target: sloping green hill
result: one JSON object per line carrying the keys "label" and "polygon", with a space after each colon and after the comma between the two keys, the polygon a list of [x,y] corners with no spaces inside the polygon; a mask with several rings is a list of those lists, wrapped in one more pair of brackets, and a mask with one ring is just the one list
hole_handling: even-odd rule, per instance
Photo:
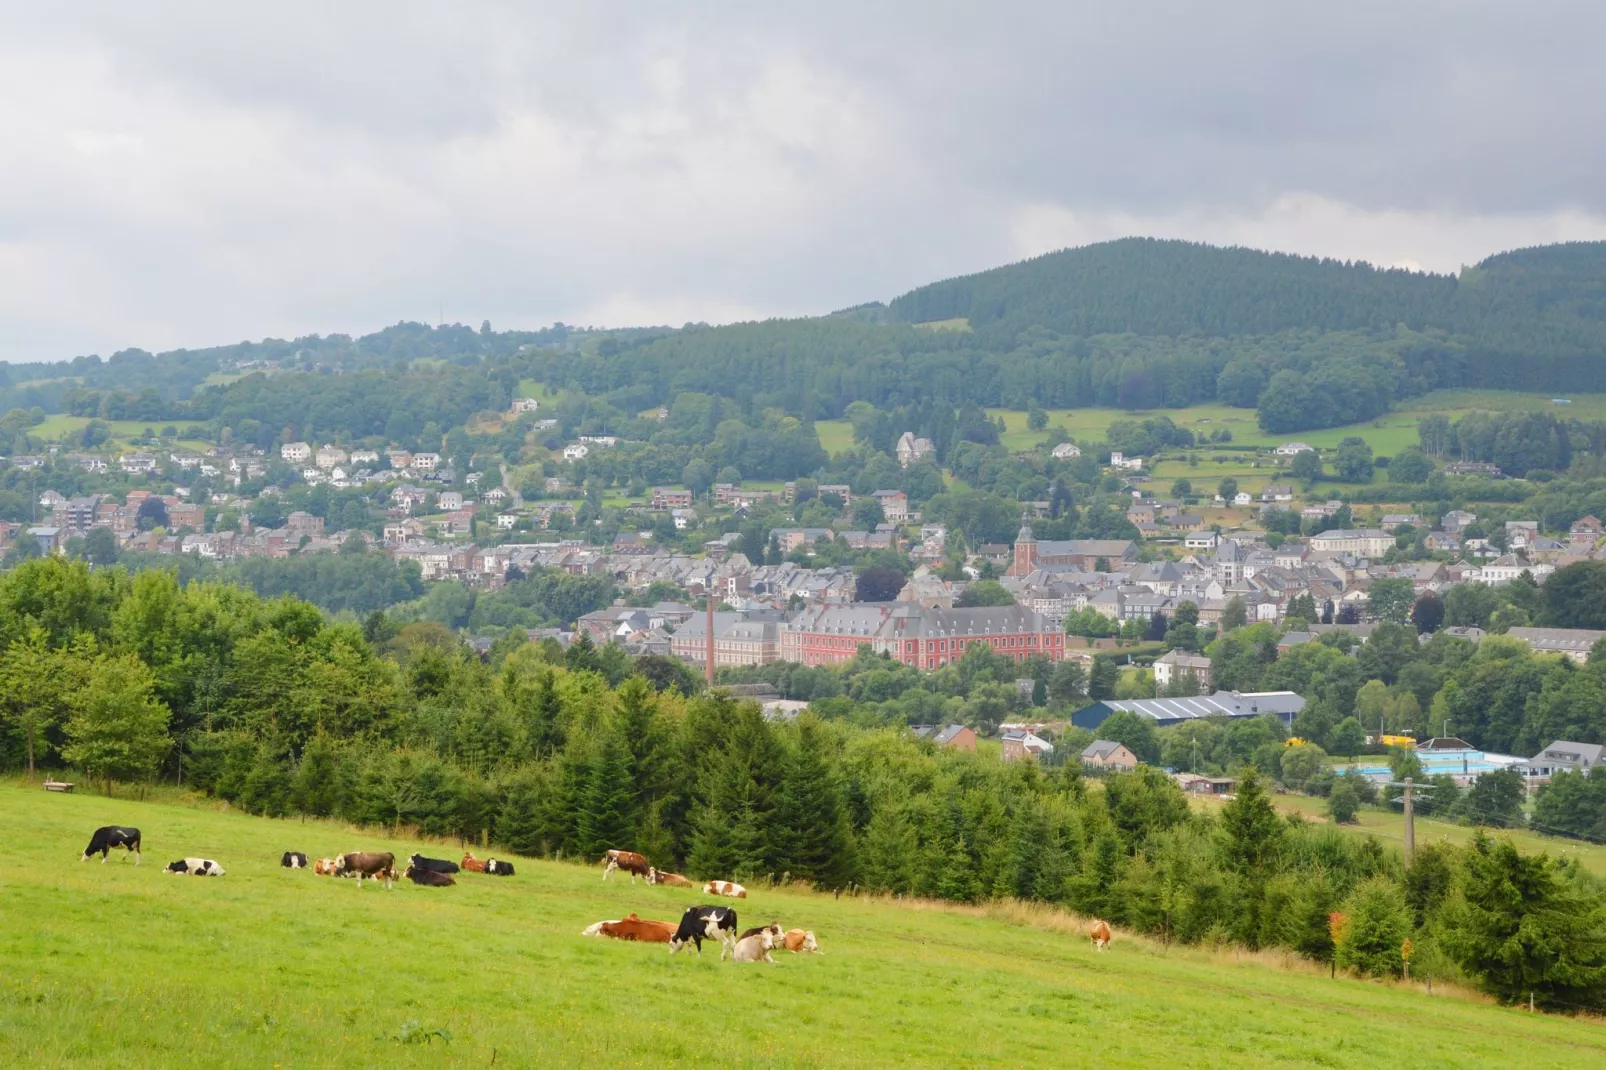
{"label": "sloping green hill", "polygon": [[[1195,1066],[1575,1067],[1606,1064],[1606,1029],[1597,1022],[1532,1015],[1414,986],[1381,986],[1263,960],[1183,950],[1119,937],[1110,953],[1096,954],[1069,919],[1044,913],[947,909],[760,889],[735,904],[744,927],[774,920],[816,931],[824,956],[779,955],[775,965],[722,964],[711,947],[700,957],[579,936],[585,924],[635,911],[644,917],[672,919],[700,893],[599,879],[598,868],[520,859],[514,878],[461,874],[457,888],[373,887],[278,868],[286,848],[323,856],[358,847],[406,852],[421,845],[315,822],[277,821],[178,806],[29,790],[0,784],[0,842],[5,872],[0,921],[0,1054],[10,1065],[93,1067],[411,1065],[606,1066],[1153,1066],[1157,1061]],[[91,830],[112,821],[143,829],[146,861],[78,862]],[[166,876],[161,865],[186,854],[218,859],[229,872],[222,879]]]}

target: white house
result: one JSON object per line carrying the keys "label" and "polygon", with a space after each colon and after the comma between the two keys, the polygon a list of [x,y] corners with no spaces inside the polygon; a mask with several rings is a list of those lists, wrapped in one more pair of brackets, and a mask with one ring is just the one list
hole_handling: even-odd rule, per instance
{"label": "white house", "polygon": [[311,459],[313,451],[310,445],[305,442],[294,442],[281,445],[281,458],[294,464],[303,463]]}
{"label": "white house", "polygon": [[1051,450],[1051,455],[1054,459],[1065,460],[1079,458],[1081,454],[1080,448],[1072,442],[1065,442],[1057,445]]}
{"label": "white house", "polygon": [[343,450],[333,446],[327,445],[316,451],[315,463],[318,468],[327,470],[346,463],[349,455]]}
{"label": "white house", "polygon": [[1234,497],[1233,504],[1240,507],[1252,504],[1253,498],[1247,491],[1238,491]]}
{"label": "white house", "polygon": [[1110,456],[1110,466],[1114,468],[1136,470],[1141,470],[1143,463],[1142,457],[1126,458],[1122,451],[1113,451]]}
{"label": "white house", "polygon": [[589,452],[589,447],[583,443],[575,443],[567,446],[562,450],[562,455],[565,460],[573,461],[585,458]]}
{"label": "white house", "polygon": [[411,458],[411,467],[421,471],[434,471],[440,463],[440,456],[435,453],[418,453]]}
{"label": "white house", "polygon": [[583,435],[578,437],[580,442],[602,447],[612,447],[618,444],[619,439],[615,436],[602,435],[598,436],[591,436]]}
{"label": "white house", "polygon": [[1311,451],[1314,449],[1306,443],[1294,441],[1282,444],[1275,448],[1274,454],[1280,456],[1294,456],[1302,452]]}
{"label": "white house", "polygon": [[539,402],[536,398],[523,397],[513,398],[510,407],[510,411],[514,414],[519,414],[538,411],[539,406]]}

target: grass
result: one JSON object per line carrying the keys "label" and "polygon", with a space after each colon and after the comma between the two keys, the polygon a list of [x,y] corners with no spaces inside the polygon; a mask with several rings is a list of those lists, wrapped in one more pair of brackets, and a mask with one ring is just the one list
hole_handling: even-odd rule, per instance
{"label": "grass", "polygon": [[815,422],[815,426],[821,445],[830,457],[853,448],[853,431],[851,423],[846,420],[825,420]]}
{"label": "grass", "polygon": [[[179,431],[180,437],[176,444],[183,448],[204,450],[211,444],[203,440],[183,437],[195,433],[206,425],[192,421],[157,420],[102,420],[109,430],[110,440],[96,449],[105,449],[109,446],[127,445],[132,439],[142,439],[147,429],[159,435],[163,428],[173,426]],[[49,416],[41,423],[29,429],[29,433],[45,440],[60,442],[70,447],[79,442],[84,427],[90,422],[90,418],[60,414]]]}
{"label": "grass", "polygon": [[[1547,852],[1554,857],[1577,858],[1584,869],[1606,878],[1606,847],[1563,838],[1545,836],[1523,829],[1497,832],[1508,836],[1525,853]],[[1356,824],[1338,827],[1363,835],[1373,835],[1393,847],[1403,847],[1405,822],[1402,811],[1364,807],[1358,811]],[[1418,846],[1433,842],[1446,842],[1459,845],[1470,841],[1476,830],[1468,826],[1419,815],[1415,819],[1415,838]],[[1312,820],[1327,821],[1326,800],[1308,796],[1280,795],[1272,797],[1275,804],[1283,813],[1299,813]],[[1206,796],[1193,796],[1195,804],[1202,807],[1221,806],[1222,799]]]}
{"label": "grass", "polygon": [[[0,829],[6,888],[0,904],[0,1053],[12,1066],[325,1066],[354,1057],[391,1066],[506,1063],[511,1066],[1024,1066],[1279,1065],[1460,1067],[1521,1061],[1525,1067],[1574,1067],[1606,1061],[1606,1029],[1599,1022],[1534,1016],[1462,994],[1344,980],[1278,956],[1182,949],[1119,936],[1110,954],[1096,954],[1068,916],[1013,903],[973,909],[758,888],[737,905],[743,926],[775,920],[816,931],[825,956],[779,956],[776,965],[755,966],[578,936],[585,924],[638,911],[643,917],[674,918],[701,894],[598,879],[598,868],[521,859],[512,879],[463,874],[454,889],[384,889],[279,869],[278,854],[292,848],[317,856],[366,847],[406,852],[422,845],[327,823],[265,820],[210,808],[44,792],[0,782]],[[147,845],[145,865],[77,861],[91,829],[110,822],[140,826]],[[222,879],[167,877],[161,865],[185,855],[217,858],[229,871]]]}

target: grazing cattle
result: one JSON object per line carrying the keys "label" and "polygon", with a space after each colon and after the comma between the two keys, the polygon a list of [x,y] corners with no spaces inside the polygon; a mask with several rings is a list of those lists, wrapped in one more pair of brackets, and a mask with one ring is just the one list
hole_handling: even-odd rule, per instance
{"label": "grazing cattle", "polygon": [[308,867],[308,858],[304,853],[288,851],[282,855],[281,864],[282,868],[302,869]]}
{"label": "grazing cattle", "polygon": [[513,864],[504,860],[493,859],[486,860],[484,872],[491,875],[506,876],[516,875]]}
{"label": "grazing cattle", "polygon": [[444,887],[456,885],[455,879],[447,873],[432,869],[419,867],[410,863],[406,868],[403,875],[417,885],[433,887]]}
{"label": "grazing cattle", "polygon": [[315,861],[313,865],[313,870],[316,875],[334,876],[337,872],[337,859],[323,858]]}
{"label": "grazing cattle", "polygon": [[168,874],[185,874],[203,876],[224,876],[225,870],[214,860],[191,857],[183,859],[170,863],[165,870]]}
{"label": "grazing cattle", "polygon": [[474,857],[471,852],[465,852],[461,865],[463,870],[475,872],[486,872],[486,862]]}
{"label": "grazing cattle", "polygon": [[359,886],[365,876],[371,879],[383,880],[387,888],[391,887],[395,877],[393,852],[351,852],[337,858],[335,874],[339,876],[356,876]]}
{"label": "grazing cattle", "polygon": [[665,885],[679,887],[693,887],[693,883],[682,875],[659,870],[650,867],[646,878],[648,884]]}
{"label": "grazing cattle", "polygon": [[818,947],[813,931],[793,929],[785,933],[779,946],[783,946],[787,950],[795,953],[802,952],[824,954]]}
{"label": "grazing cattle", "polygon": [[606,864],[602,878],[606,881],[615,870],[625,870],[631,874],[632,884],[638,875],[644,877],[648,876],[651,869],[646,858],[640,854],[628,851],[609,849],[606,854]]}
{"label": "grazing cattle", "polygon": [[670,922],[646,919],[640,919],[634,912],[623,919],[598,923],[596,935],[629,941],[664,943],[670,943],[676,930],[675,924]]}
{"label": "grazing cattle", "polygon": [[430,858],[414,853],[409,860],[410,866],[421,870],[427,870],[443,874],[453,874],[459,872],[459,865],[443,859]]}
{"label": "grazing cattle", "polygon": [[762,962],[774,964],[771,951],[775,945],[775,938],[771,927],[766,927],[736,942],[732,952],[733,961],[740,963]]}
{"label": "grazing cattle", "polygon": [[141,860],[141,834],[137,828],[114,826],[105,826],[95,830],[88,846],[82,854],[81,861],[87,861],[94,853],[101,853],[103,865],[111,848],[122,847],[135,856],[137,866]]}
{"label": "grazing cattle", "polygon": [[705,895],[717,895],[745,899],[747,895],[746,889],[740,885],[729,881],[711,880],[706,883],[703,890]]}
{"label": "grazing cattle", "polygon": [[1104,951],[1109,947],[1111,940],[1111,930],[1109,925],[1105,920],[1095,919],[1088,927],[1087,934],[1093,942],[1097,951]]}
{"label": "grazing cattle", "polygon": [[705,905],[687,908],[670,942],[672,954],[690,943],[695,943],[699,955],[703,939],[719,940],[721,946],[721,961],[734,946],[738,923],[736,911],[732,908]]}

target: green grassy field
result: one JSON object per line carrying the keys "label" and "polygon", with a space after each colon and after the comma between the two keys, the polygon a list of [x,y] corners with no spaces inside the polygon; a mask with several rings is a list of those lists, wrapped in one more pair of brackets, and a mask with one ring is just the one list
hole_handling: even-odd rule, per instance
{"label": "green grassy field", "polygon": [[[1555,857],[1577,858],[1582,868],[1606,878],[1606,847],[1564,838],[1545,836],[1525,830],[1498,833],[1508,835],[1521,850],[1528,853],[1546,852]],[[1339,827],[1360,835],[1372,835],[1396,847],[1402,847],[1404,840],[1404,818],[1402,812],[1364,807],[1357,813],[1356,824]],[[1415,820],[1416,843],[1444,842],[1459,845],[1469,841],[1477,831],[1469,826],[1418,816]],[[1279,795],[1273,797],[1274,804],[1284,813],[1299,813],[1313,820],[1327,821],[1326,803],[1324,799],[1297,795]],[[1222,800],[1205,796],[1194,796],[1194,802],[1201,807],[1218,807]]]}
{"label": "green grassy field", "polygon": [[[132,439],[143,438],[147,429],[159,434],[163,428],[170,426],[176,427],[180,434],[177,445],[187,449],[204,449],[210,444],[202,440],[183,437],[192,434],[205,425],[189,421],[101,420],[109,428],[110,444],[125,445]],[[30,434],[49,441],[61,442],[70,446],[80,441],[79,436],[91,418],[58,414],[47,417],[42,423],[28,429]]]}
{"label": "green grassy field", "polygon": [[[463,874],[454,889],[380,888],[278,868],[279,853],[292,848],[316,856],[363,848],[405,852],[421,845],[323,823],[257,819],[208,807],[46,793],[0,782],[0,838],[5,886],[0,905],[0,1057],[22,1066],[318,1066],[357,1061],[384,1065],[639,1066],[1151,1066],[1157,1059],[1193,1066],[1578,1066],[1606,1064],[1606,1025],[1531,1015],[1458,993],[1328,978],[1326,971],[1271,957],[1177,949],[1119,935],[1110,953],[1096,954],[1070,918],[1013,905],[968,909],[759,889],[735,904],[744,927],[774,920],[816,931],[824,956],[779,955],[775,965],[722,964],[714,950],[671,957],[663,947],[580,937],[585,924],[630,913],[670,920],[701,894],[600,879],[598,868],[521,859],[512,879]],[[78,862],[90,831],[104,823],[136,824],[145,833],[146,861]],[[163,863],[182,856],[214,857],[229,870],[222,879],[165,876]]]}
{"label": "green grassy field", "polygon": [[846,420],[826,420],[816,421],[815,426],[821,445],[829,456],[852,449],[853,445],[852,424]]}

